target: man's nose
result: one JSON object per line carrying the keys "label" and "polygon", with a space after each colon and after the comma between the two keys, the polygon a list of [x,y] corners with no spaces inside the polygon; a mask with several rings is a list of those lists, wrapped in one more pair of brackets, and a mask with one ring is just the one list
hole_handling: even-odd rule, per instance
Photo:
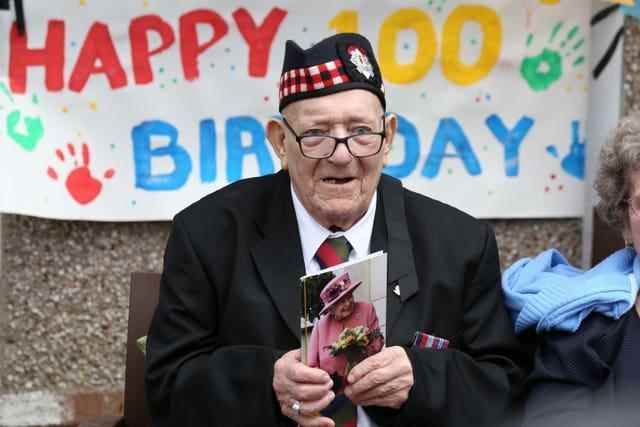
{"label": "man's nose", "polygon": [[338,142],[332,155],[332,156],[327,159],[332,163],[339,165],[345,165],[351,162],[355,158],[350,152],[347,145],[347,140],[342,140],[344,141]]}

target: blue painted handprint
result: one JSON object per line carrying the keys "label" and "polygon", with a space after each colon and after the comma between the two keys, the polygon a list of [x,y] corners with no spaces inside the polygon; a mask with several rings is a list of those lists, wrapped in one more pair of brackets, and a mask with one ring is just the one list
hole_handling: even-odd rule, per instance
{"label": "blue painted handprint", "polygon": [[[584,180],[585,174],[585,141],[580,141],[579,127],[580,125],[579,121],[575,120],[571,122],[572,130],[572,141],[568,153],[561,161],[561,167],[566,173],[580,180]],[[555,158],[559,157],[558,151],[556,145],[550,145],[546,147],[546,151]]]}

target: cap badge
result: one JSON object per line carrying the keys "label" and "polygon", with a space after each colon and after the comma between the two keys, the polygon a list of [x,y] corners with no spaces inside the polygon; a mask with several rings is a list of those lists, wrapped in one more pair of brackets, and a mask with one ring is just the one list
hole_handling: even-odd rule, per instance
{"label": "cap badge", "polygon": [[373,68],[364,50],[358,46],[352,45],[347,48],[347,52],[350,56],[349,61],[356,66],[357,71],[368,79],[372,79],[374,77],[374,73]]}

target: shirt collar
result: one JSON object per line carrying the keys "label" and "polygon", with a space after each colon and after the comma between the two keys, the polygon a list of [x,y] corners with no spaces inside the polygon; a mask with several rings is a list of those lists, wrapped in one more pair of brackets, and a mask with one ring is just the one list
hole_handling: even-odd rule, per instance
{"label": "shirt collar", "polygon": [[338,237],[344,235],[353,248],[350,259],[357,259],[369,254],[370,248],[370,243],[374,222],[377,203],[377,190],[373,195],[372,199],[364,216],[359,220],[348,230],[339,232],[333,232],[318,223],[308,212],[299,199],[291,183],[291,193],[295,212],[297,220],[306,272],[309,273],[313,272],[314,258],[316,252],[320,245],[329,237]]}

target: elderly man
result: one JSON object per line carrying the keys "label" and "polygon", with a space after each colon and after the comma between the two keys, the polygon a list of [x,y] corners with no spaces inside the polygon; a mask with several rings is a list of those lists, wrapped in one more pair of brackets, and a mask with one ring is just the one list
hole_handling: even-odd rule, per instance
{"label": "elderly man", "polygon": [[[494,425],[503,415],[522,376],[520,352],[501,298],[499,265],[495,238],[489,227],[451,207],[405,189],[399,181],[381,174],[397,129],[396,117],[385,114],[386,102],[380,71],[369,42],[358,34],[338,34],[304,50],[288,41],[280,86],[280,119],[267,124],[267,134],[283,169],[274,175],[239,181],[200,200],[175,217],[166,252],[159,304],[149,333],[146,381],[149,404],[155,425],[194,426],[331,426],[335,423],[321,413],[335,399],[331,377],[322,370],[301,364],[298,278],[326,266],[319,254],[327,244],[345,249],[343,259],[356,259],[378,250],[388,252],[387,347],[354,367],[348,376],[345,395],[357,408],[352,426],[443,426]],[[438,349],[420,344],[439,342]]]}

